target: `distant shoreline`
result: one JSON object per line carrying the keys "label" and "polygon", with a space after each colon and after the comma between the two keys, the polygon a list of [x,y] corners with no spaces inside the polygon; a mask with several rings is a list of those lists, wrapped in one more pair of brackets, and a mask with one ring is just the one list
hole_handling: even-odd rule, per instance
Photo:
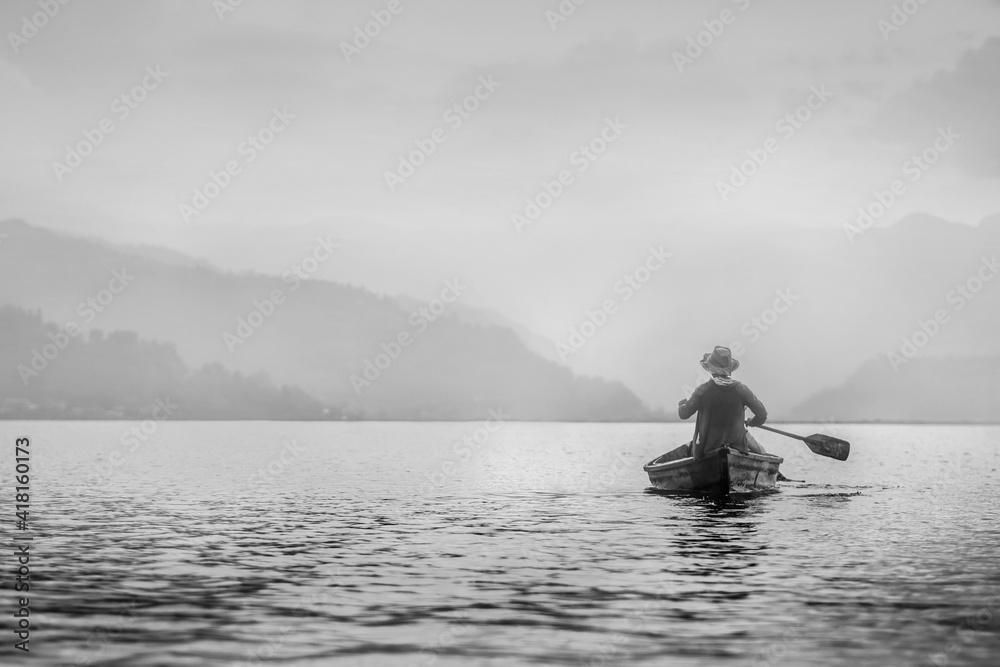
{"label": "distant shoreline", "polygon": [[[169,419],[170,422],[178,423],[257,422],[290,423],[399,423],[422,424],[477,423],[483,419],[427,420],[397,419],[259,419],[234,419],[223,417],[213,418],[183,419]],[[838,426],[863,425],[915,425],[938,426],[1000,426],[1000,421],[891,421],[869,420],[827,422],[803,420],[768,420],[768,425],[795,425],[822,424]],[[142,421],[149,418],[144,416],[126,417],[89,417],[37,418],[18,416],[0,416],[0,423],[7,422],[124,422]],[[688,425],[694,422],[674,420],[652,421],[647,420],[621,421],[524,420],[512,419],[508,422],[528,424],[618,424],[626,425],[651,424],[669,424]]]}

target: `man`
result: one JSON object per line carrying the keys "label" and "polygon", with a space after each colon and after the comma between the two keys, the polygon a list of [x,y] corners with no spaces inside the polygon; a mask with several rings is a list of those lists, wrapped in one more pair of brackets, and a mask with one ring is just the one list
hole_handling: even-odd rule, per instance
{"label": "man", "polygon": [[747,430],[744,420],[745,408],[749,407],[755,417],[747,423],[752,426],[762,425],[768,416],[765,407],[747,386],[731,378],[731,373],[739,368],[739,362],[733,358],[729,348],[717,346],[712,353],[704,355],[700,363],[712,376],[711,380],[697,387],[690,398],[679,401],[678,410],[679,418],[686,419],[698,412],[696,434],[691,447],[691,456],[698,459],[708,456],[722,446],[729,446],[742,451],[762,454],[766,453]]}

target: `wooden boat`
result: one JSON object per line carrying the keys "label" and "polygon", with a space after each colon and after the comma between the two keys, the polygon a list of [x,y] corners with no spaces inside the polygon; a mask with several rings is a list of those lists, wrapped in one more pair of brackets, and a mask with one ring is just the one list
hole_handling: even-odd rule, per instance
{"label": "wooden boat", "polygon": [[724,446],[703,459],[695,459],[686,455],[685,445],[655,459],[644,466],[651,483],[657,490],[701,493],[719,495],[760,493],[777,490],[777,480],[779,465],[784,461],[781,457],[765,454],[746,453]]}

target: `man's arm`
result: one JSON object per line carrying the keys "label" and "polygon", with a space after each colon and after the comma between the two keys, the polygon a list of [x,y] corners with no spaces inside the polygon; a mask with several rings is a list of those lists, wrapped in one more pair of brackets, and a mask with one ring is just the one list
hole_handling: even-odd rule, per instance
{"label": "man's arm", "polygon": [[701,397],[704,392],[702,386],[698,386],[694,391],[689,399],[682,399],[678,405],[678,414],[681,419],[687,419],[698,411]]}
{"label": "man's arm", "polygon": [[740,386],[740,394],[743,399],[745,406],[750,408],[754,416],[750,421],[748,425],[755,426],[759,426],[765,423],[768,415],[765,407],[761,402],[749,388],[741,383]]}

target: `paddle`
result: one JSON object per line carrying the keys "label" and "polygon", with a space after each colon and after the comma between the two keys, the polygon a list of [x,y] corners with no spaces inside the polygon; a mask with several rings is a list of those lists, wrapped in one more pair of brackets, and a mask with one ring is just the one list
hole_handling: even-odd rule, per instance
{"label": "paddle", "polygon": [[805,437],[763,425],[757,425],[756,427],[803,441],[816,454],[842,461],[847,460],[850,452],[850,443],[844,440],[821,434],[815,434]]}

